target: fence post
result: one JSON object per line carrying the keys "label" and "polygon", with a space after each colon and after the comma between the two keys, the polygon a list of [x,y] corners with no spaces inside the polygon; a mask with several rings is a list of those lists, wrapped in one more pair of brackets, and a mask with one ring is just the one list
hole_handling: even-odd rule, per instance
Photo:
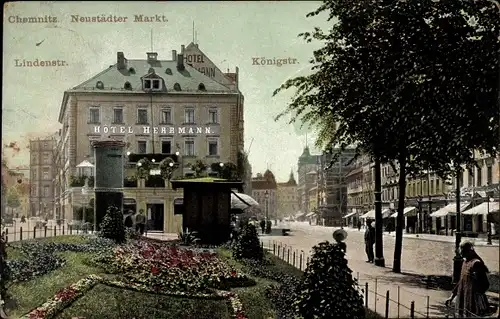
{"label": "fence post", "polygon": [[299,270],[301,270],[302,272],[303,260],[303,250],[301,250],[301,252],[299,256]]}
{"label": "fence post", "polygon": [[375,300],[374,308],[374,312],[377,312],[377,303],[378,291],[377,287],[378,289],[378,279],[376,276],[375,281],[375,293],[374,302]]}
{"label": "fence post", "polygon": [[293,253],[293,263],[292,264],[294,268],[296,266],[295,262],[296,264],[296,250],[294,250]]}
{"label": "fence post", "polygon": [[273,240],[273,255],[276,255],[276,244]]}
{"label": "fence post", "polygon": [[44,226],[44,237],[47,237],[47,226]]}
{"label": "fence post", "polygon": [[397,318],[399,319],[400,317],[400,287],[398,284],[397,289]]}
{"label": "fence post", "polygon": [[277,250],[277,255],[279,258],[280,254],[280,248],[281,248],[279,244],[278,243]]}
{"label": "fence post", "polygon": [[287,248],[286,245],[284,245],[282,251],[282,257],[281,257],[283,261],[285,258],[285,248]]}
{"label": "fence post", "polygon": [[[5,231],[5,241],[7,244],[8,240],[8,228],[6,228]],[[15,233],[14,231],[14,235],[15,237]],[[15,242],[15,238],[14,236],[14,240]]]}
{"label": "fence post", "polygon": [[287,263],[290,264],[290,249],[291,248],[287,247]]}
{"label": "fence post", "polygon": [[386,296],[385,313],[385,319],[388,319],[389,317],[389,313],[390,297],[390,293],[388,289],[386,292]]}
{"label": "fence post", "polygon": [[426,299],[427,299],[426,302],[426,318],[429,318],[429,314],[430,302],[430,296],[427,296]]}
{"label": "fence post", "polygon": [[56,231],[56,227],[54,227],[54,237],[56,237],[57,236]]}
{"label": "fence post", "polygon": [[73,230],[72,225],[68,225],[68,231],[71,236],[73,234]]}
{"label": "fence post", "polygon": [[35,240],[36,236],[36,225],[33,229],[33,237]]}
{"label": "fence post", "polygon": [[413,319],[414,319],[414,312],[415,302],[413,301],[411,301],[410,308],[410,318]]}
{"label": "fence post", "polygon": [[306,263],[306,268],[308,264],[310,259],[310,258],[311,257],[307,256]]}
{"label": "fence post", "polygon": [[24,240],[23,239],[23,230],[21,226],[20,228],[20,241]]}
{"label": "fence post", "polygon": [[65,232],[65,228],[63,224],[62,229],[62,233],[64,236]]}
{"label": "fence post", "polygon": [[365,285],[365,308],[368,308],[368,295],[369,297],[368,290],[368,282],[366,282]]}

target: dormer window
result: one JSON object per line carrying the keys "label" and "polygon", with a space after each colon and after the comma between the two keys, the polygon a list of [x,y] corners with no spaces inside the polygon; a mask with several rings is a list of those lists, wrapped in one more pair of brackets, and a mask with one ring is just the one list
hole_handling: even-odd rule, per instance
{"label": "dormer window", "polygon": [[144,89],[147,90],[160,90],[161,88],[161,80],[159,79],[144,79]]}

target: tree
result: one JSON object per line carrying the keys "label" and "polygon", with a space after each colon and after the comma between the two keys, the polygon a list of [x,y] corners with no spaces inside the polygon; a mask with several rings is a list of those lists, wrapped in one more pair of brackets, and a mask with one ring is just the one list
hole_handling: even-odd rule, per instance
{"label": "tree", "polygon": [[208,168],[208,167],[203,161],[199,160],[198,160],[193,164],[191,165],[191,169],[195,172],[195,176],[197,177],[201,177]]}
{"label": "tree", "polygon": [[[500,19],[493,4],[487,1],[409,1],[375,2],[366,0],[348,1],[335,1],[329,0],[307,16],[314,16],[324,12],[328,13],[329,20],[338,19],[327,34],[317,27],[313,32],[300,34],[306,41],[319,40],[326,44],[314,52],[313,68],[316,72],[308,76],[288,80],[274,94],[294,86],[298,90],[287,109],[276,118],[292,113],[292,121],[301,120],[319,128],[317,143],[320,147],[338,145],[342,151],[349,145],[356,144],[356,156],[363,153],[382,163],[399,163],[399,199],[393,271],[400,272],[400,261],[402,242],[402,225],[407,175],[416,175],[424,169],[434,170],[444,178],[454,170],[450,163],[474,165],[471,149],[481,149],[494,156],[498,145],[499,111],[495,106],[498,78],[498,31]],[[474,25],[469,17],[475,17],[479,23]],[[335,130],[333,123],[339,123]]]}
{"label": "tree", "polygon": [[17,191],[16,187],[9,187],[7,191],[7,206],[11,208],[17,208],[21,205],[19,193]]}

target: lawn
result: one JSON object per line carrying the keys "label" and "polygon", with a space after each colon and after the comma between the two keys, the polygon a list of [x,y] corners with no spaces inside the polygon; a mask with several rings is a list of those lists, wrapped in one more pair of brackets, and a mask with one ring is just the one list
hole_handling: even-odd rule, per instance
{"label": "lawn", "polygon": [[[26,317],[31,319],[80,317],[87,318],[119,318],[198,319],[207,318],[220,319],[233,318],[267,319],[276,318],[276,304],[268,297],[268,287],[278,282],[265,276],[252,275],[248,265],[233,258],[231,250],[226,248],[208,249],[188,248],[151,240],[130,241],[126,244],[118,247],[97,241],[87,236],[76,235],[37,239],[10,245],[7,250],[9,260],[37,260],[48,263],[47,269],[41,268],[41,274],[14,283],[8,288],[15,301],[9,304],[8,313],[11,318],[19,318],[45,303],[39,312],[46,315]],[[272,272],[280,272],[299,278],[303,272],[274,256],[267,253],[266,257],[270,262],[266,267]],[[78,284],[90,277],[94,278],[92,285]],[[381,318],[369,312],[366,318]],[[32,245],[31,251],[22,248]],[[50,254],[58,256],[51,259]],[[55,266],[58,260],[64,260]]]}

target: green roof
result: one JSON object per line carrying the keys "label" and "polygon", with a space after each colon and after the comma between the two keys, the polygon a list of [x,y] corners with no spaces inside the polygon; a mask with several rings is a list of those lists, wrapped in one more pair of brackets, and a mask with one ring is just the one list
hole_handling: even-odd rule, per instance
{"label": "green roof", "polygon": [[[88,80],[66,92],[87,92],[91,91],[95,92],[132,93],[144,92],[142,85],[142,77],[151,74],[154,69],[155,76],[159,76],[164,80],[165,88],[168,93],[181,93],[185,92],[198,93],[235,93],[237,92],[213,80],[189,65],[184,64],[184,70],[177,70],[177,61],[167,60],[159,60],[153,61],[133,59],[127,59],[127,64],[125,69],[118,70],[116,63]],[[102,81],[103,88],[96,88],[97,81]],[[205,85],[205,91],[199,91],[199,84]],[[125,82],[130,82],[130,89],[125,89]],[[173,88],[177,82],[180,86],[180,90]]]}

